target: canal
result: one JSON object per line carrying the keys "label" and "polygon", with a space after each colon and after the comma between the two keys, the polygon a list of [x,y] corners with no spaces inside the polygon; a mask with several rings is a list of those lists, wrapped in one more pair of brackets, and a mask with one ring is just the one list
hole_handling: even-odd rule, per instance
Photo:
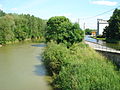
{"label": "canal", "polygon": [[49,76],[47,76],[46,70],[41,60],[41,54],[45,46],[45,45],[41,43],[42,44],[34,43],[17,43],[19,44],[8,45],[0,48],[0,90],[51,90],[51,88],[49,84],[47,83],[46,78],[49,78]]}
{"label": "canal", "polygon": [[116,43],[107,43],[104,41],[95,39],[90,37],[90,35],[86,35],[85,38],[86,41],[88,41],[100,44],[114,49],[119,50],[120,50],[120,42]]}

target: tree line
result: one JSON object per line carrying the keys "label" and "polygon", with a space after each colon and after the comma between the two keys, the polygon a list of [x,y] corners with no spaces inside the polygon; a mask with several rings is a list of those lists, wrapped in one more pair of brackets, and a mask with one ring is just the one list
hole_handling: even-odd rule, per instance
{"label": "tree line", "polygon": [[49,42],[52,40],[57,42],[59,45],[59,43],[63,43],[67,45],[68,47],[72,45],[73,43],[77,43],[82,41],[84,37],[84,31],[82,31],[78,23],[73,23],[67,18],[63,16],[58,16],[52,17],[47,21],[40,18],[36,17],[32,15],[32,16],[28,14],[13,14],[11,13],[7,14],[1,10],[0,11],[0,44],[6,44],[8,42],[13,42],[17,40],[20,41],[22,41],[26,39],[31,39],[36,38],[45,37],[46,41]]}
{"label": "tree line", "polygon": [[39,38],[43,36],[44,31],[46,23],[45,23],[46,21],[41,19],[41,18],[36,17],[32,15],[32,16],[28,14],[19,14],[21,15],[15,14],[10,14],[12,13],[7,14],[1,10],[0,11],[0,44],[6,44],[8,42],[13,42],[17,40],[21,41],[27,39]]}
{"label": "tree line", "polygon": [[85,28],[85,35],[91,35],[93,31],[97,31],[95,29],[91,29],[87,28],[86,30]]}

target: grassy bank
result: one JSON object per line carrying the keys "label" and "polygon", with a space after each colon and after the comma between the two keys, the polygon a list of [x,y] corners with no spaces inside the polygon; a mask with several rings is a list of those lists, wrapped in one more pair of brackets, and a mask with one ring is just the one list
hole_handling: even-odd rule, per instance
{"label": "grassy bank", "polygon": [[96,40],[101,40],[105,41],[107,39],[102,37],[91,36],[91,38],[98,39]]}
{"label": "grassy bank", "polygon": [[53,43],[49,43],[45,51],[43,56],[45,64],[50,74],[53,78],[52,84],[54,88],[54,89],[67,90],[120,90],[120,84],[119,86],[120,80],[120,75],[118,71],[116,71],[116,67],[109,61],[104,57],[93,50],[83,43],[75,44],[71,47],[69,49],[63,44],[56,44],[52,42]]}
{"label": "grassy bank", "polygon": [[107,39],[105,38],[96,38],[94,39],[101,40],[105,41]]}

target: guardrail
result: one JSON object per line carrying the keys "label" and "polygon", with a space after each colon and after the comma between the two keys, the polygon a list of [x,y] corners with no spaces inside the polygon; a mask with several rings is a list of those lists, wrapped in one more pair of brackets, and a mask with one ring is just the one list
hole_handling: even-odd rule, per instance
{"label": "guardrail", "polygon": [[[109,52],[113,52],[116,53],[114,52],[120,53],[120,49],[119,51],[120,47],[120,46],[114,46],[114,48],[108,47],[107,46],[96,43],[94,42],[86,41],[85,40],[86,44],[88,44],[96,50],[105,51]],[[114,49],[115,48],[117,49]]]}

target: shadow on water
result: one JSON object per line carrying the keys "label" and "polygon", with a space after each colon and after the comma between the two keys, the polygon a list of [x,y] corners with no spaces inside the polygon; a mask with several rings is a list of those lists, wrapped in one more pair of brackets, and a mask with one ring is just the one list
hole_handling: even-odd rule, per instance
{"label": "shadow on water", "polygon": [[33,72],[36,74],[34,75],[41,76],[46,76],[47,75],[46,72],[44,64],[39,64],[41,65],[35,65],[34,68],[35,66],[35,70]]}
{"label": "shadow on water", "polygon": [[32,45],[30,46],[37,47],[46,47],[46,45],[44,44],[35,44],[37,45]]}
{"label": "shadow on water", "polygon": [[35,70],[33,72],[36,74],[34,75],[41,76],[46,76],[47,75],[46,71],[47,72],[45,67],[43,63],[41,55],[37,56],[36,57],[38,61],[39,59],[40,64],[38,65],[33,66],[35,67]]}
{"label": "shadow on water", "polygon": [[43,62],[41,53],[39,56],[36,56],[37,60],[40,60],[38,61]]}

